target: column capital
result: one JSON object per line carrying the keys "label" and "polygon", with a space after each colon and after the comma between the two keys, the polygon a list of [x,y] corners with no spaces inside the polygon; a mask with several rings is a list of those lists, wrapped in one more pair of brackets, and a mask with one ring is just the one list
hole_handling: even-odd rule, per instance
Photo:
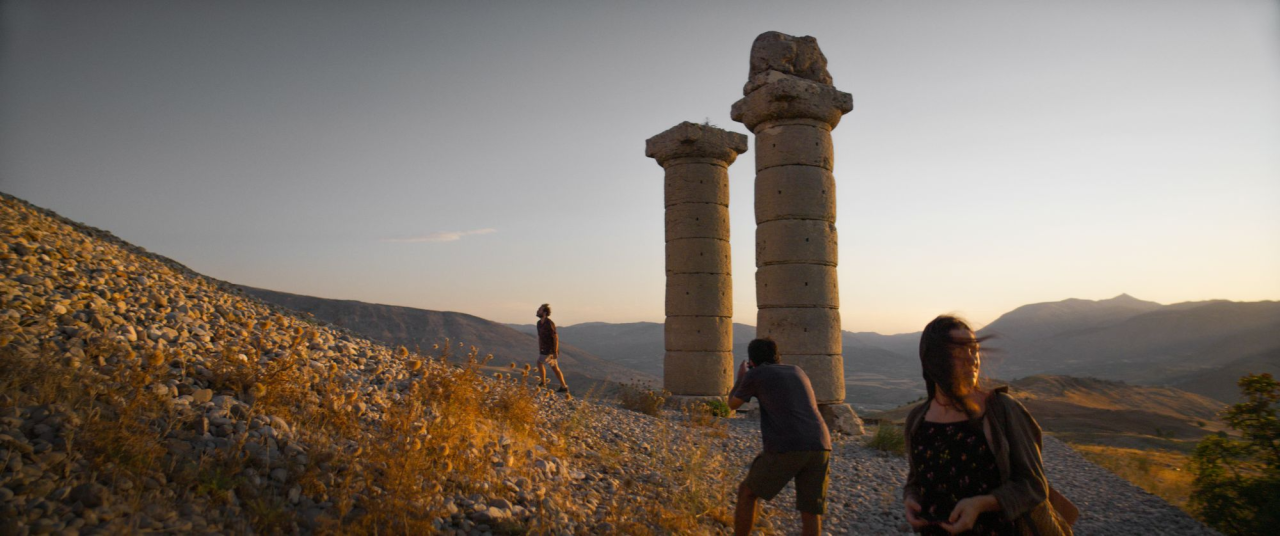
{"label": "column capital", "polygon": [[693,158],[710,159],[723,162],[726,166],[732,164],[738,155],[747,151],[748,144],[746,135],[721,129],[707,124],[698,124],[686,121],[646,140],[646,156],[653,158],[661,165],[665,167],[674,160],[684,158]]}
{"label": "column capital", "polygon": [[830,85],[771,70],[754,75],[746,87],[750,90],[744,98],[734,103],[731,109],[731,119],[742,123],[754,132],[760,124],[781,120],[806,119],[819,121],[833,128],[838,124],[842,116],[853,109],[853,96]]}

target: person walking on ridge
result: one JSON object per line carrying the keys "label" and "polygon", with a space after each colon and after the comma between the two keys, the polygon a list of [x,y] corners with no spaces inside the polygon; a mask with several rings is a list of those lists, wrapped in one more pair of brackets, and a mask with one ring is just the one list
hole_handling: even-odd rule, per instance
{"label": "person walking on ridge", "polygon": [[754,397],[759,398],[763,452],[755,458],[744,481],[739,486],[735,514],[735,535],[743,536],[749,535],[755,522],[757,499],[771,500],[794,478],[796,493],[796,507],[801,513],[802,534],[815,536],[821,533],[821,516],[825,514],[825,498],[828,482],[831,443],[829,431],[819,412],[810,380],[800,367],[780,363],[776,343],[769,339],[755,339],[748,344],[749,362],[745,359],[739,366],[736,383],[730,394],[729,407],[735,410]]}
{"label": "person walking on ridge", "polygon": [[537,328],[540,356],[537,363],[540,377],[539,387],[547,387],[546,365],[549,365],[561,386],[557,392],[568,393],[569,389],[562,372],[558,364],[559,346],[558,336],[554,322],[550,319],[551,309],[549,305],[544,303],[539,308],[536,313],[539,318]]}

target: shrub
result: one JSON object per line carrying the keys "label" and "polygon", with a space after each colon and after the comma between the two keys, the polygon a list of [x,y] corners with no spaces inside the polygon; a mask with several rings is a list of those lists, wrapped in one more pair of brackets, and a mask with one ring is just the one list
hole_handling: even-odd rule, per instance
{"label": "shrub", "polygon": [[887,422],[882,422],[877,425],[876,433],[867,441],[867,446],[881,451],[899,455],[905,455],[905,440],[902,428]]}
{"label": "shrub", "polygon": [[713,416],[722,418],[726,418],[730,416],[732,411],[726,402],[717,399],[706,402],[708,412]]}
{"label": "shrub", "polygon": [[1195,476],[1195,491],[1190,502],[1207,524],[1227,534],[1261,534],[1280,523],[1280,421],[1277,417],[1276,403],[1280,401],[1280,384],[1269,374],[1250,374],[1238,381],[1245,401],[1227,408],[1222,417],[1231,428],[1240,432],[1241,439],[1232,438],[1223,433],[1208,436],[1197,445],[1192,460]]}
{"label": "shrub", "polygon": [[654,416],[660,415],[663,407],[670,393],[664,390],[652,390],[638,384],[623,384],[619,392],[619,403],[623,408]]}

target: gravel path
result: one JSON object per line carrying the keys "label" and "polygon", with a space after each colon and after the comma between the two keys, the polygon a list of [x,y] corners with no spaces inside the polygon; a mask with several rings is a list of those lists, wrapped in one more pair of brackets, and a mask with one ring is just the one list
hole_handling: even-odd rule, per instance
{"label": "gravel path", "polygon": [[1170,535],[1207,535],[1218,534],[1162,499],[1145,491],[1110,472],[1088,461],[1065,444],[1052,437],[1045,437],[1043,453],[1047,473],[1051,483],[1074,502],[1081,509],[1081,516],[1075,527],[1077,535],[1131,535],[1135,534]]}
{"label": "gravel path", "polygon": [[[1078,535],[1210,535],[1217,534],[1172,505],[1090,462],[1053,437],[1045,436],[1043,453],[1050,482],[1078,506],[1082,513],[1074,528]],[[906,478],[907,466],[905,459],[863,446],[860,439],[840,438],[834,444],[831,481],[828,496],[828,513],[823,530],[832,534],[893,534],[909,532],[902,513],[900,488]],[[790,509],[794,503],[794,491],[791,485],[767,506],[786,519],[780,523],[788,533],[798,532],[799,520]],[[733,434],[749,441],[751,449],[758,449],[758,422],[744,418],[732,419]],[[743,454],[744,463],[739,478],[744,476],[752,455]]]}

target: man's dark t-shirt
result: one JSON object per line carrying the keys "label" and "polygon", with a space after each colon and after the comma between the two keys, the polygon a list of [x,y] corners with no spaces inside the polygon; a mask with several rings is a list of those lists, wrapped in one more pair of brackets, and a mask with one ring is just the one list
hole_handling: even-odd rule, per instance
{"label": "man's dark t-shirt", "polygon": [[807,375],[797,365],[767,364],[750,369],[741,379],[731,395],[745,402],[754,397],[759,398],[761,410],[761,428],[764,452],[818,451],[831,450],[830,434],[819,413],[814,393]]}
{"label": "man's dark t-shirt", "polygon": [[555,325],[550,318],[542,318],[537,324],[537,328],[539,343],[539,351],[541,355],[549,355],[556,352],[557,348],[557,333]]}

